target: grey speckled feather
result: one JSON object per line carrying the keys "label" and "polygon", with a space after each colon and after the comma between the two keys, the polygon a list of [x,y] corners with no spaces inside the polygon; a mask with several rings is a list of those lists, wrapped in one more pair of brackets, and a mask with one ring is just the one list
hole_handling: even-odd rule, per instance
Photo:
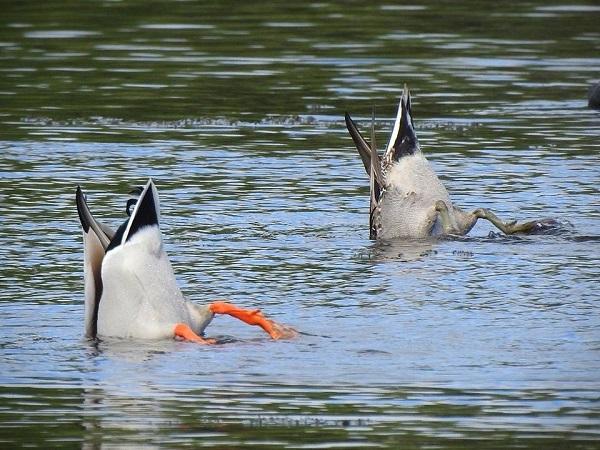
{"label": "grey speckled feather", "polygon": [[[448,193],[420,149],[412,118],[410,93],[405,86],[400,102],[392,134],[382,158],[377,154],[375,146],[369,146],[348,114],[346,114],[346,123],[371,180],[370,235],[372,239],[387,239],[399,237],[418,238],[443,234],[445,229],[439,221],[439,214],[435,207],[437,201],[443,201],[448,207],[448,213],[451,223],[463,222],[462,212],[453,206]],[[371,151],[367,160],[367,150]]]}
{"label": "grey speckled feather", "polygon": [[553,219],[536,220],[520,223],[516,221],[504,222],[493,212],[484,208],[478,208],[471,212],[466,212],[452,204],[448,192],[421,151],[416,133],[414,128],[410,93],[405,85],[390,140],[382,157],[378,155],[375,141],[373,116],[371,128],[371,146],[364,138],[347,112],[345,117],[348,130],[356,146],[370,180],[370,239],[417,238],[441,235],[463,235],[468,233],[480,218],[489,221],[505,234],[523,233],[527,234],[556,229],[560,222]]}

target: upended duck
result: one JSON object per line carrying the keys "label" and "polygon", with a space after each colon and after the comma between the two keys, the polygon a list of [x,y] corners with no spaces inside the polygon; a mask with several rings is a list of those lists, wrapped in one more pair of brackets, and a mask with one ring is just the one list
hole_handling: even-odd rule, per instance
{"label": "upended duck", "polygon": [[370,180],[370,239],[415,238],[446,235],[466,235],[480,218],[488,220],[505,234],[532,233],[543,231],[556,225],[553,219],[536,220],[523,223],[512,222],[504,222],[492,212],[483,208],[476,209],[472,212],[465,212],[453,204],[446,189],[421,151],[413,123],[410,94],[405,85],[391,137],[383,156],[379,155],[376,146],[373,117],[371,128],[371,144],[367,142],[348,113],[345,114],[346,126],[356,146]]}
{"label": "upended duck", "polygon": [[137,202],[130,200],[127,204],[127,213],[131,205],[136,204],[128,219],[115,231],[95,219],[90,212],[84,195],[79,185],[76,194],[76,205],[83,230],[84,252],[85,313],[85,330],[88,337],[112,337],[150,339],[175,338],[206,344],[214,344],[215,340],[202,337],[204,330],[216,314],[227,314],[251,325],[261,326],[273,339],[289,338],[295,335],[295,330],[267,318],[258,309],[248,310],[223,301],[215,301],[203,306],[185,300],[177,284],[171,264],[165,251],[159,226],[160,214],[158,192],[151,178],[142,190]]}

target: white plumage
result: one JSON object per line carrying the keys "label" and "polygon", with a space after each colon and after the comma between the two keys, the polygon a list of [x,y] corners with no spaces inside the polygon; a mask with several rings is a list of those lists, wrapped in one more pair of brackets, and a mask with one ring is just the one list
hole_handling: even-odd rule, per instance
{"label": "white plumage", "polygon": [[172,337],[174,326],[178,323],[184,323],[191,327],[196,334],[201,334],[213,316],[207,308],[203,317],[192,317],[197,316],[199,311],[191,308],[191,304],[185,300],[178,286],[169,260],[164,250],[158,226],[146,226],[138,231],[130,240],[108,252],[102,265],[102,277],[104,288],[98,311],[98,334],[105,336],[129,337],[154,339]]}
{"label": "white plumage", "polygon": [[88,208],[84,195],[78,187],[76,199],[84,237],[85,318],[86,334],[90,337],[110,337],[156,339],[178,337],[204,343],[212,342],[199,337],[216,314],[228,314],[253,325],[259,325],[275,339],[294,336],[295,331],[264,317],[259,310],[246,310],[224,302],[215,302],[201,306],[185,300],[177,284],[171,264],[165,251],[159,226],[160,209],[157,189],[150,179],[142,191],[130,217],[116,232],[95,220]]}

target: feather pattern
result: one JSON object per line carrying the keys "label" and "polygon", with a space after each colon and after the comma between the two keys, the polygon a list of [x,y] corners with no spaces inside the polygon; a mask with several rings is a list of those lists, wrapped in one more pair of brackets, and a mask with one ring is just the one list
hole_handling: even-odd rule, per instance
{"label": "feather pattern", "polygon": [[103,336],[143,338],[152,339],[173,337],[175,324],[186,324],[199,336],[214,316],[208,306],[199,306],[185,300],[177,284],[171,264],[165,251],[159,226],[160,214],[158,193],[153,181],[149,180],[142,192],[131,215],[116,232],[95,220],[88,207],[81,189],[77,189],[76,200],[84,236],[85,321],[87,337]]}
{"label": "feather pattern", "polygon": [[[370,179],[370,239],[386,239],[400,237],[416,238],[441,234],[445,231],[441,225],[435,206],[438,200],[444,201],[448,206],[451,221],[456,222],[459,210],[454,208],[446,189],[421,151],[414,127],[410,92],[405,85],[399,105],[391,136],[382,157],[377,152],[375,143],[374,118],[371,127],[371,145],[363,138],[351,117],[346,112],[346,125],[357,148]],[[370,155],[367,162],[367,150]]]}

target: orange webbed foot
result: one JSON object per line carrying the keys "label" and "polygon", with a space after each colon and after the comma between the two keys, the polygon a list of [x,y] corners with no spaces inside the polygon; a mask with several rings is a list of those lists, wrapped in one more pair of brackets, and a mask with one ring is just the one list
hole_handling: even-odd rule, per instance
{"label": "orange webbed foot", "polygon": [[211,303],[210,308],[214,314],[226,314],[239,319],[250,325],[256,325],[262,328],[275,340],[292,338],[297,335],[297,331],[292,328],[278,323],[264,316],[264,315],[260,309],[244,309],[232,304],[225,302],[218,301]]}
{"label": "orange webbed foot", "polygon": [[216,339],[207,339],[202,337],[197,334],[186,324],[179,323],[174,326],[174,336],[181,339],[206,345],[211,345],[216,343]]}
{"label": "orange webbed foot", "polygon": [[270,319],[264,319],[270,322],[271,329],[272,330],[268,332],[272,339],[276,340],[283,339],[292,339],[298,336],[298,331],[294,328],[290,326],[278,323]]}

